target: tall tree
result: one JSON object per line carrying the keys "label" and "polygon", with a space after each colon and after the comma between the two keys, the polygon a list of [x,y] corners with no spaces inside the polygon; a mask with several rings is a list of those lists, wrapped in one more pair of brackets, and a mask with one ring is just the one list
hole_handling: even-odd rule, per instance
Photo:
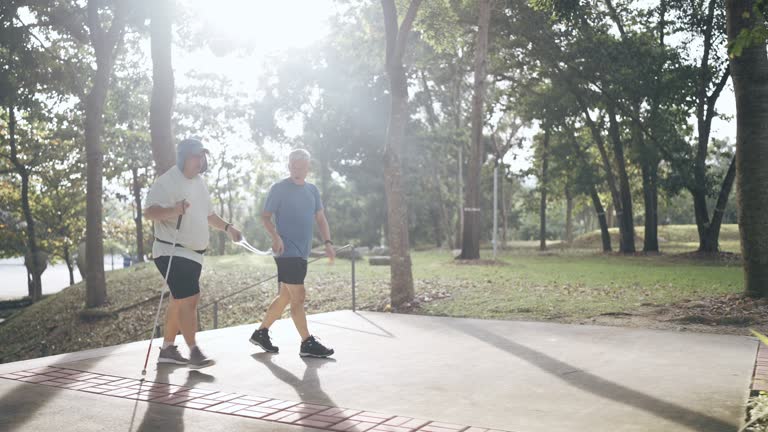
{"label": "tall tree", "polygon": [[56,60],[57,53],[55,49],[47,50],[32,42],[33,34],[19,16],[19,2],[10,2],[0,7],[0,104],[4,112],[2,116],[7,128],[0,134],[4,140],[0,146],[0,172],[6,174],[14,173],[17,177],[19,190],[17,206],[21,207],[25,236],[25,249],[17,252],[23,253],[28,273],[29,298],[39,300],[42,295],[41,275],[46,265],[47,256],[41,248],[40,232],[33,202],[37,190],[33,178],[41,168],[47,155],[43,134],[39,132],[49,119],[48,102],[59,100],[62,94],[67,93],[62,69]]}
{"label": "tall tree", "polygon": [[153,69],[153,83],[150,112],[151,147],[155,163],[156,174],[160,175],[174,165],[175,157],[171,117],[175,92],[174,78],[172,64],[172,28],[174,0],[153,0],[150,7],[150,15],[151,49]]}
{"label": "tall tree", "polygon": [[474,85],[472,102],[471,125],[471,154],[467,179],[467,185],[463,212],[462,251],[458,258],[463,259],[479,259],[481,214],[480,209],[480,175],[484,152],[483,149],[484,105],[488,55],[488,38],[492,4],[492,0],[478,0],[478,30],[476,40],[474,70]]}
{"label": "tall tree", "polygon": [[547,249],[546,241],[547,233],[546,223],[547,219],[546,215],[547,205],[548,172],[549,160],[549,150],[550,132],[549,127],[545,126],[540,149],[541,167],[539,178],[540,201],[539,212],[540,223],[539,226],[540,231],[539,235],[540,244],[539,248],[542,252]]}
{"label": "tall tree", "polygon": [[101,139],[104,127],[104,109],[115,59],[122,43],[132,6],[129,0],[115,0],[111,7],[107,7],[103,1],[89,0],[87,6],[87,24],[90,39],[95,55],[96,68],[91,86],[85,101],[85,137],[87,168],[87,178],[86,197],[87,201],[86,232],[86,259],[87,263],[86,282],[86,306],[91,307],[99,306],[105,303],[107,295],[104,268],[103,227],[102,223],[103,203],[103,147]]}
{"label": "tall tree", "polygon": [[760,297],[768,296],[768,217],[768,170],[765,165],[768,160],[768,56],[766,51],[765,2],[757,0],[726,0],[728,38],[731,48],[730,66],[735,95],[737,116],[736,177],[740,232],[745,275],[745,291],[749,296]]}
{"label": "tall tree", "polygon": [[408,83],[403,60],[408,40],[421,0],[411,0],[402,22],[398,24],[398,13],[394,0],[381,0],[384,17],[386,46],[385,67],[390,87],[391,104],[385,149],[385,191],[387,202],[388,239],[391,259],[390,272],[391,294],[391,305],[397,307],[411,300],[414,295],[414,290],[409,243],[407,208],[401,178],[403,145],[406,125],[409,119],[408,104]]}
{"label": "tall tree", "polygon": [[725,58],[723,50],[718,48],[726,39],[724,20],[724,4],[718,0],[710,0],[705,3],[693,4],[686,2],[673,2],[681,12],[682,23],[688,30],[701,38],[702,46],[695,86],[697,139],[693,167],[693,178],[688,187],[693,198],[695,217],[699,238],[699,251],[708,253],[717,252],[719,248],[719,235],[725,207],[732,188],[735,176],[735,159],[721,181],[716,205],[710,217],[707,199],[710,192],[712,182],[707,164],[710,148],[712,121],[718,115],[715,106],[730,76],[730,68]]}

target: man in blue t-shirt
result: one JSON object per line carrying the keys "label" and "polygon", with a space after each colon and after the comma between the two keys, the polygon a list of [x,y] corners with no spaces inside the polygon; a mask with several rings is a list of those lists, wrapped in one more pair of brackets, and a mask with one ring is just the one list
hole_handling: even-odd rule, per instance
{"label": "man in blue t-shirt", "polygon": [[316,186],[305,181],[310,167],[310,154],[305,150],[299,149],[291,152],[289,156],[289,165],[290,177],[275,184],[270,188],[262,215],[262,222],[272,238],[272,249],[277,264],[279,287],[279,294],[272,302],[261,325],[250,338],[250,342],[269,352],[278,352],[278,348],[271,343],[268,329],[282,314],[285,308],[290,304],[292,319],[302,339],[300,353],[301,357],[328,357],[335,351],[326,347],[309,333],[304,307],[305,297],[304,281],[307,271],[308,259],[311,248],[314,222],[318,225],[321,236],[324,241],[326,255],[332,260],[335,256],[328,223],[325,216],[319,192]]}

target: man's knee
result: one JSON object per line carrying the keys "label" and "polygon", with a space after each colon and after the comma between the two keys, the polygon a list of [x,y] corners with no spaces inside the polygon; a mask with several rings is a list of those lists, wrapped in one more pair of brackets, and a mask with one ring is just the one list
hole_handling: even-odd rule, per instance
{"label": "man's knee", "polygon": [[284,303],[289,303],[292,297],[290,292],[287,287],[283,284],[280,289],[278,295],[275,300],[277,300]]}
{"label": "man's knee", "polygon": [[306,297],[305,290],[303,285],[287,285],[288,289],[290,293],[290,301],[292,305],[303,305]]}

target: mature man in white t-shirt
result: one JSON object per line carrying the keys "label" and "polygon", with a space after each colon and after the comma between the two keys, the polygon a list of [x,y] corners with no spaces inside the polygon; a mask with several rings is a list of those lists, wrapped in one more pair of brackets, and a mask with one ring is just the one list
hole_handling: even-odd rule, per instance
{"label": "mature man in white t-shirt", "polygon": [[[159,177],[152,186],[146,200],[145,217],[155,222],[154,234],[155,238],[152,252],[156,266],[164,277],[171,261],[167,281],[172,296],[167,310],[163,344],[157,363],[185,364],[194,369],[213,365],[214,361],[204,355],[196,343],[197,321],[197,309],[200,293],[199,280],[202,268],[203,255],[209,244],[209,226],[227,232],[233,241],[240,241],[241,232],[214,212],[209,192],[204,179],[199,175],[206,171],[208,150],[204,148],[202,142],[196,139],[185,139],[177,146],[177,164]],[[190,350],[189,360],[182,356],[174,342],[180,330]],[[181,224],[176,235],[176,225],[179,215],[183,215]]]}

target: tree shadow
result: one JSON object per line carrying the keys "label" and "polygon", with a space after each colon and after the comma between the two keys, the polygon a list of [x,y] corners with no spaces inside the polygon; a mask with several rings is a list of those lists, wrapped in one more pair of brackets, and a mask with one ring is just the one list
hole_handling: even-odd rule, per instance
{"label": "tree shadow", "polygon": [[483,328],[476,324],[461,322],[450,326],[519,358],[574,387],[602,398],[641,410],[658,417],[701,432],[715,432],[734,431],[738,429],[737,425],[706,414],[698,412],[676,404],[665,401],[582,370],[577,367],[515,342]]}

